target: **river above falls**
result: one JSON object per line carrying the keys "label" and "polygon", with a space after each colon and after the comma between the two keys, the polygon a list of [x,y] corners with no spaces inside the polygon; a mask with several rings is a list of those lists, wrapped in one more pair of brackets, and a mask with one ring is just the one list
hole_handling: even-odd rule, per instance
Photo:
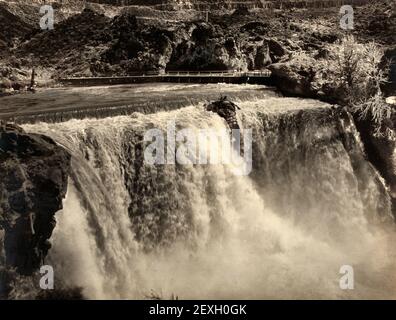
{"label": "river above falls", "polygon": [[182,84],[154,83],[152,84],[143,84],[85,87],[70,87],[39,89],[35,94],[21,94],[0,98],[0,119],[8,119],[20,122],[33,122],[37,120],[57,122],[72,118],[101,117],[127,114],[133,112],[140,112],[149,113],[157,111],[175,109],[195,103],[217,99],[221,94],[233,99],[246,100],[277,96],[274,89],[261,85],[208,84]]}

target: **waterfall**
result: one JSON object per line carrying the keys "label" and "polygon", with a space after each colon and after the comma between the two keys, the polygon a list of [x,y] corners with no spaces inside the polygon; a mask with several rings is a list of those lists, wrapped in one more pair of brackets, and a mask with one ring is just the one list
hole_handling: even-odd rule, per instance
{"label": "waterfall", "polygon": [[[64,123],[24,125],[26,131],[47,134],[73,154],[71,179],[63,211],[59,212],[48,263],[54,266],[56,276],[69,285],[82,287],[86,296],[91,299],[148,298],[153,295],[168,298],[175,295],[182,299],[267,298],[395,298],[394,259],[395,255],[390,204],[380,177],[365,159],[356,129],[347,116],[338,117],[330,106],[311,100],[271,97],[271,98],[237,102],[241,109],[238,115],[242,127],[253,131],[253,172],[247,176],[235,176],[230,165],[147,165],[143,158],[143,134],[152,127],[166,131],[167,123],[174,121],[178,130],[183,128],[227,130],[227,125],[223,119],[199,105],[147,115],[141,113],[102,119],[70,120]],[[353,265],[355,272],[355,290],[342,291],[339,286],[341,265]]]}

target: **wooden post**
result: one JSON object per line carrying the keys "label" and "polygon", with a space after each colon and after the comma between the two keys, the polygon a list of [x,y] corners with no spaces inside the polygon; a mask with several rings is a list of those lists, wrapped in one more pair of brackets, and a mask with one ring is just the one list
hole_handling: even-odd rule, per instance
{"label": "wooden post", "polygon": [[32,69],[31,78],[30,85],[28,89],[29,90],[34,92],[35,90],[35,84],[36,86],[35,79],[35,75],[36,75],[34,67]]}

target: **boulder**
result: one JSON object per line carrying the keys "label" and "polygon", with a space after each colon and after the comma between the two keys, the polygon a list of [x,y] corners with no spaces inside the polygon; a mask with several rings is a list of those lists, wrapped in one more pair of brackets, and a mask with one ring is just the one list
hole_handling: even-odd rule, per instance
{"label": "boulder", "polygon": [[240,129],[237,119],[236,115],[237,116],[236,112],[240,109],[236,104],[229,100],[228,100],[226,96],[222,96],[224,97],[220,97],[220,99],[213,102],[206,106],[206,110],[212,112],[216,113],[221,117],[226,120],[227,123],[230,129]]}
{"label": "boulder", "polygon": [[293,61],[287,61],[273,64],[268,67],[272,73],[272,77],[275,84],[281,92],[287,95],[299,96],[308,97],[312,97],[316,94],[313,91],[311,86],[315,73],[309,65],[304,65],[296,63]]}
{"label": "boulder", "polygon": [[266,42],[268,45],[272,61],[276,62],[280,60],[280,58],[287,54],[289,52],[288,51],[278,40],[274,39],[266,39]]}

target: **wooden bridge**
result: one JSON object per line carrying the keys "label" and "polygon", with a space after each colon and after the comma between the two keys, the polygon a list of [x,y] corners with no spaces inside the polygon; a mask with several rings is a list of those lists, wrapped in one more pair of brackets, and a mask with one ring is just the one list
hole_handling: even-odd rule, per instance
{"label": "wooden bridge", "polygon": [[260,84],[269,84],[269,79],[272,73],[268,70],[261,70],[259,71],[242,72],[232,71],[206,71],[202,72],[180,71],[171,71],[163,74],[159,74],[154,72],[148,72],[144,74],[140,74],[116,77],[85,77],[63,78],[57,80],[62,84],[68,86],[87,86],[110,85],[114,85],[140,83],[167,82],[184,83],[232,83],[239,84],[243,83]]}

